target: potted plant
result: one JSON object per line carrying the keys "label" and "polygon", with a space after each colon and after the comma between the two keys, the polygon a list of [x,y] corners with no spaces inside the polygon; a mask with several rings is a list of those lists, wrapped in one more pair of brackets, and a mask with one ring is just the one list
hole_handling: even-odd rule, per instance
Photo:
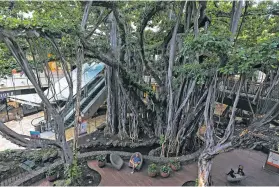
{"label": "potted plant", "polygon": [[170,163],[170,166],[173,171],[178,171],[181,167],[181,166],[179,161],[172,160]]}
{"label": "potted plant", "polygon": [[155,177],[157,174],[157,165],[153,163],[149,165],[148,168],[148,175],[151,177]]}
{"label": "potted plant", "polygon": [[102,168],[105,166],[106,160],[106,156],[104,155],[99,155],[96,157],[98,161],[98,165],[101,169]]}
{"label": "potted plant", "polygon": [[53,167],[52,169],[48,169],[46,176],[46,179],[50,182],[52,182],[56,180],[57,178],[57,173],[55,169]]}
{"label": "potted plant", "polygon": [[161,165],[160,174],[163,178],[167,178],[169,176],[171,168],[167,165],[163,165],[162,167]]}

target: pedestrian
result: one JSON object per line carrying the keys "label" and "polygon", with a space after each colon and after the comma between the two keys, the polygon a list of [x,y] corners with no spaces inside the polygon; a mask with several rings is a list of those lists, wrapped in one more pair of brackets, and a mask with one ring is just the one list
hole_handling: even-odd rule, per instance
{"label": "pedestrian", "polygon": [[232,168],[229,173],[226,174],[229,175],[233,178],[237,178],[236,177],[234,173],[234,170]]}
{"label": "pedestrian", "polygon": [[244,176],[245,176],[245,174],[243,170],[243,166],[241,165],[239,165],[237,174]]}

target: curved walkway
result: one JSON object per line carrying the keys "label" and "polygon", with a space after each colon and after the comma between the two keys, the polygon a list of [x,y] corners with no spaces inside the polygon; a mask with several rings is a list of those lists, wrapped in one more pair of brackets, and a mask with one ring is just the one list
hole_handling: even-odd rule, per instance
{"label": "curved walkway", "polygon": [[[220,154],[215,157],[213,161],[212,172],[212,179],[214,183],[214,186],[230,186],[226,180],[226,174],[232,167],[235,171],[240,164],[244,166],[244,171],[248,177],[238,185],[245,186],[279,186],[279,175],[263,170],[262,167],[266,161],[267,155],[261,152],[254,151],[248,150],[235,150],[230,152]],[[169,178],[162,178],[158,176],[155,178],[150,178],[147,174],[147,170],[148,162],[145,162],[141,171],[131,174],[131,169],[127,165],[127,161],[123,168],[119,171],[116,170],[108,166],[104,168],[99,168],[97,165],[97,161],[88,161],[88,166],[96,171],[100,174],[102,178],[99,186],[181,186],[185,182],[191,180],[195,180],[197,176],[197,163],[187,164],[189,165],[184,165],[180,171],[172,173]],[[45,180],[47,179],[43,179],[32,185],[39,186],[47,186],[52,185]]]}
{"label": "curved walkway", "polygon": [[[241,186],[279,186],[279,177],[277,174],[271,173],[262,169],[262,167],[266,161],[267,155],[263,153],[255,151],[245,150],[235,150],[230,152],[219,154],[214,159],[212,169],[212,178],[214,185],[219,186],[225,186],[230,185],[226,180],[226,173],[232,168],[236,171],[239,164],[244,165],[244,171],[248,177],[243,181],[241,182]],[[156,178],[152,178],[148,177],[147,172],[147,164],[145,161],[144,166],[140,172],[135,172],[134,174],[130,174],[131,170],[127,165],[127,161],[123,168],[119,171],[116,170],[108,166],[104,168],[99,168],[97,165],[97,161],[88,161],[88,166],[93,169],[100,173],[102,178],[99,186],[181,186],[185,182],[189,180],[195,180],[197,176],[197,163],[192,164],[184,165],[180,171],[176,172],[172,172],[170,178],[162,178],[158,176]]]}
{"label": "curved walkway", "polygon": [[[150,178],[147,173],[147,165],[145,162],[144,166],[140,172],[136,172],[132,174],[131,173],[131,168],[129,168],[127,162],[123,165],[122,169],[119,171],[110,167],[109,165],[103,168],[99,168],[97,164],[97,161],[93,160],[95,161],[88,161],[88,166],[92,169],[98,172],[101,176],[101,181],[99,185],[100,186],[181,186],[185,181],[186,180],[195,180],[196,177],[194,173],[190,172],[192,168],[187,166],[183,166],[181,170],[177,172],[172,172],[169,178],[163,178],[159,176],[155,178]],[[190,173],[186,175],[185,174],[185,173]]]}

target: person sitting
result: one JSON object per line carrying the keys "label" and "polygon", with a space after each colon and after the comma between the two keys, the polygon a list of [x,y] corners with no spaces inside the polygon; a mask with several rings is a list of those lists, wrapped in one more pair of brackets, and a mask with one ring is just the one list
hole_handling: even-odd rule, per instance
{"label": "person sitting", "polygon": [[243,171],[243,166],[241,165],[239,165],[237,174],[242,175],[240,176],[245,176],[244,172]]}
{"label": "person sitting", "polygon": [[135,168],[141,163],[141,159],[138,153],[136,153],[136,154],[130,161],[130,163],[132,167],[132,172],[130,173],[134,173]]}
{"label": "person sitting", "polygon": [[230,175],[232,178],[236,178],[236,176],[234,174],[234,170],[232,168],[229,173],[226,175]]}

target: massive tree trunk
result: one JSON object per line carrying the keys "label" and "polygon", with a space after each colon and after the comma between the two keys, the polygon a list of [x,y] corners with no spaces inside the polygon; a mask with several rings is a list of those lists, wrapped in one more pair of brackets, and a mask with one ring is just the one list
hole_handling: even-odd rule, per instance
{"label": "massive tree trunk", "polygon": [[200,156],[198,162],[199,172],[198,174],[199,186],[207,186],[211,185],[210,182],[210,175],[212,163],[212,160],[216,154],[232,146],[231,138],[234,132],[235,116],[237,108],[236,108],[239,100],[240,94],[244,79],[242,75],[238,84],[238,88],[235,99],[233,105],[232,112],[228,126],[226,128],[224,135],[215,146],[214,137],[214,124],[213,117],[216,91],[217,87],[216,88],[217,77],[215,77],[209,87],[206,104],[204,112],[204,119],[206,127],[205,137],[205,141],[206,145],[204,150]]}
{"label": "massive tree trunk", "polygon": [[168,141],[169,145],[168,148],[169,150],[172,142],[173,144],[174,133],[175,135],[174,128],[173,117],[174,107],[173,88],[172,82],[173,80],[173,75],[172,75],[175,58],[176,52],[176,42],[178,27],[179,26],[182,12],[185,5],[185,1],[184,3],[181,3],[181,6],[180,11],[177,17],[177,19],[173,32],[170,44],[170,50],[168,67],[168,71],[166,81],[168,82],[166,82],[168,93],[168,109],[167,122],[167,126],[165,138],[165,141]]}
{"label": "massive tree trunk", "polygon": [[[81,97],[81,91],[82,93],[81,86],[83,77],[82,76],[82,66],[84,59],[84,51],[82,43],[79,38],[77,46],[77,55],[76,64],[77,74],[76,81],[77,79],[76,85],[77,83],[76,91],[76,95],[75,112],[75,116],[74,135],[74,141],[73,150],[76,151],[78,143],[79,130],[79,126],[81,122],[79,118],[81,117],[80,105]],[[90,1],[86,3],[82,20],[80,28],[81,33],[85,32],[85,28],[88,17],[92,3],[92,1]]]}
{"label": "massive tree trunk", "polygon": [[[111,134],[117,134],[118,132],[118,111],[117,113],[118,107],[118,102],[117,97],[118,99],[118,95],[117,76],[117,69],[107,66],[106,69],[106,82],[108,90],[107,105],[107,120],[108,128]],[[117,52],[117,28],[115,23],[115,19],[113,13],[110,14],[111,28],[110,37],[111,47],[115,59],[119,58],[118,57]],[[115,61],[118,62],[118,60]]]}
{"label": "massive tree trunk", "polygon": [[233,42],[236,35],[237,30],[241,15],[243,6],[243,2],[244,1],[240,0],[237,2],[236,9],[237,10],[234,10],[235,8],[233,5],[233,12],[232,10],[233,14],[231,24],[231,34],[232,34],[230,39],[231,41],[232,42]]}

